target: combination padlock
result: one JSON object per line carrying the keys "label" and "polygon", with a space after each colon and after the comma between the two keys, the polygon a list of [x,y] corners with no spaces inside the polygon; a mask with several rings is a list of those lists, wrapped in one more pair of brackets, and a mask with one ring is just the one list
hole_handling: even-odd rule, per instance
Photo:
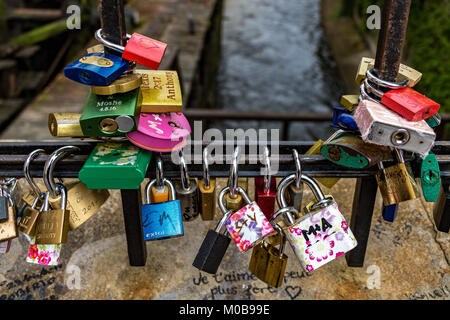
{"label": "combination padlock", "polygon": [[134,32],[131,36],[127,34],[127,38],[128,40],[125,47],[119,45],[111,42],[103,38],[102,33],[102,29],[98,29],[95,34],[95,38],[105,46],[120,52],[122,52],[122,58],[132,62],[136,62],[151,69],[158,69],[167,47],[167,44],[142,35]]}
{"label": "combination padlock", "polygon": [[361,169],[364,168],[368,168],[384,160],[389,160],[391,152],[389,148],[366,143],[357,135],[351,132],[347,132],[342,130],[338,130],[325,141],[321,149],[321,152],[324,157],[332,162],[342,166]]}
{"label": "combination padlock", "polygon": [[186,163],[184,159],[182,150],[179,151],[181,180],[175,183],[176,198],[180,200],[182,215],[184,221],[191,221],[198,217],[200,212],[199,203],[199,199],[198,184],[197,179],[190,179]]}
{"label": "combination padlock", "polygon": [[121,75],[128,70],[130,66],[129,62],[115,55],[101,52],[102,53],[89,53],[80,59],[65,67],[64,70],[64,75],[68,78],[72,80],[86,85],[97,86],[107,86]]}
{"label": "combination padlock", "polygon": [[216,200],[215,193],[216,179],[210,177],[209,170],[208,152],[208,148],[206,146],[203,151],[203,179],[199,181],[199,193],[201,208],[201,216],[203,221],[213,220],[214,218],[216,207]]}
{"label": "combination padlock", "polygon": [[156,180],[150,181],[146,186],[146,195],[145,202],[142,206],[142,222],[143,226],[144,240],[159,240],[183,236],[184,232],[182,221],[182,213],[180,203],[180,201],[175,199],[175,190],[171,182],[163,177],[163,184],[168,188],[170,195],[170,201],[155,203],[150,203],[150,193],[152,186],[156,185]]}
{"label": "combination padlock", "polygon": [[272,287],[277,288],[281,286],[283,282],[286,267],[288,259],[288,257],[284,252],[286,240],[283,229],[277,225],[273,226],[277,231],[281,239],[279,249],[274,246],[270,243],[264,240],[253,248],[248,270],[259,279]]}
{"label": "combination padlock", "polygon": [[418,189],[413,177],[408,170],[405,164],[402,152],[398,149],[394,149],[394,153],[398,163],[389,167],[385,168],[382,162],[379,163],[379,170],[375,176],[383,199],[384,206],[387,206],[414,199],[417,197]]}
{"label": "combination padlock", "polygon": [[224,216],[219,221],[215,229],[208,231],[206,236],[201,245],[193,263],[193,266],[200,270],[204,271],[211,274],[215,274],[217,271],[231,241],[230,237],[228,237],[226,229],[221,233],[226,223],[233,211],[228,209],[227,208],[224,200],[226,192],[229,192],[229,187],[225,187],[218,195],[218,205]]}
{"label": "combination padlock", "polygon": [[[297,220],[293,217],[298,213],[296,209],[292,207],[285,207],[286,200],[283,199],[287,186],[295,180],[295,173],[283,179],[278,186],[277,199],[281,208],[274,216],[275,220],[278,216],[284,216],[287,226],[283,229],[290,244],[302,266],[308,273],[343,255],[357,246],[357,242],[344,217],[340,211],[336,202],[331,199],[325,197],[317,183],[312,179],[305,175],[301,176],[302,181],[310,187],[317,201],[311,208],[311,212]],[[294,211],[294,215],[290,214]]]}
{"label": "combination padlock", "polygon": [[80,124],[84,135],[89,137],[108,136],[122,136],[126,133],[134,131],[137,129],[136,117],[139,115],[142,98],[140,88],[127,92],[103,96],[94,94],[91,89],[89,93],[80,118]]}
{"label": "combination padlock", "polygon": [[[379,145],[392,147],[421,154],[427,154],[433,146],[436,136],[435,132],[428,125],[425,121],[411,122],[380,104],[376,102],[367,100],[362,100],[359,104],[354,114],[354,118],[360,130],[362,139],[367,142]],[[367,97],[365,93],[361,91],[363,98]]]}
{"label": "combination padlock", "polygon": [[152,152],[138,148],[130,143],[126,142],[109,142],[97,144],[84,164],[78,175],[79,179],[90,189],[138,189],[143,181],[152,157]]}
{"label": "combination padlock", "polygon": [[[373,94],[378,98],[374,100],[379,102],[393,111],[399,114],[411,122],[420,121],[428,118],[438,112],[440,105],[427,97],[408,87],[398,87],[393,83],[387,82],[377,78],[375,69],[371,69],[367,71],[367,77],[364,83],[365,89]],[[389,91],[385,92],[375,88],[371,83],[371,82],[376,85],[390,89]]]}
{"label": "combination padlock", "polygon": [[182,112],[182,99],[181,88],[177,72],[176,71],[158,70],[136,70],[142,77],[143,81],[142,82],[141,89],[143,97],[141,109],[141,112],[148,113]]}
{"label": "combination padlock", "polygon": [[61,183],[57,183],[57,188],[61,195],[61,209],[57,209],[49,210],[49,199],[50,193],[48,190],[44,195],[44,201],[40,211],[38,220],[36,226],[36,244],[61,244],[66,242],[69,229],[69,220],[70,212],[66,208],[67,199],[66,188]]}

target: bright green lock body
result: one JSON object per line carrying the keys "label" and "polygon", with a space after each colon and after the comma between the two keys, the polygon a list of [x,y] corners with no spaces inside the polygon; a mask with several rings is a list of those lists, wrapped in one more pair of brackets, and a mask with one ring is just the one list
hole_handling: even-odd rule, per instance
{"label": "bright green lock body", "polygon": [[152,152],[137,147],[128,142],[123,142],[119,143],[113,142],[99,143],[93,150],[79,173],[79,177],[80,181],[87,185],[88,189],[138,189],[141,183],[144,179],[152,156]]}
{"label": "bright green lock body", "polygon": [[440,170],[438,162],[436,156],[431,152],[421,161],[420,172],[420,178],[422,191],[424,198],[427,202],[436,202],[438,198],[441,184]]}
{"label": "bright green lock body", "polygon": [[128,132],[137,131],[136,117],[140,114],[140,109],[142,102],[142,97],[141,88],[136,89],[128,92],[111,95],[97,95],[90,91],[87,98],[80,120],[80,124],[84,135],[89,137],[108,136],[121,136]]}

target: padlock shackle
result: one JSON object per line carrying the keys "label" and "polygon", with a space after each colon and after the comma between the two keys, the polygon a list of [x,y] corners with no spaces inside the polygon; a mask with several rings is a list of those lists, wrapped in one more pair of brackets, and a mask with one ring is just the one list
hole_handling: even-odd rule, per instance
{"label": "padlock shackle", "polygon": [[66,156],[70,155],[74,152],[78,152],[80,149],[75,146],[64,146],[54,151],[49,157],[45,163],[44,167],[43,178],[44,183],[47,189],[52,197],[56,197],[58,195],[58,191],[55,183],[53,174],[54,172],[54,168],[57,162],[58,161]]}
{"label": "padlock shackle", "polygon": [[[222,212],[224,215],[231,211],[227,209],[225,204],[224,203],[225,196],[227,192],[230,193],[230,187],[226,187],[222,189],[218,196],[218,201],[219,207]],[[237,192],[241,195],[247,204],[249,204],[252,202],[251,200],[243,188],[238,186],[237,188]]]}
{"label": "padlock shackle", "polygon": [[[363,83],[366,90],[367,90],[371,93],[372,93],[377,97],[380,99],[383,97],[384,93],[383,91],[377,89],[369,83],[368,79],[366,78]],[[378,104],[380,101],[381,100],[378,100]]]}
{"label": "padlock shackle", "polygon": [[407,87],[409,81],[410,80],[406,79],[400,82],[393,82],[384,80],[379,78],[378,75],[378,70],[374,68],[371,68],[367,70],[366,75],[366,79],[367,79],[372,82],[376,85],[383,88],[395,90]]}
{"label": "padlock shackle", "polygon": [[203,150],[202,159],[203,157],[203,182],[206,189],[209,189],[210,185],[210,175],[208,157],[208,147],[205,147]]}
{"label": "padlock shackle", "polygon": [[365,88],[365,83],[362,83],[360,86],[360,95],[358,99],[359,101],[360,102],[364,100],[368,100],[376,103],[380,103],[380,101],[370,96],[367,92]]}
{"label": "padlock shackle", "polygon": [[58,194],[62,195],[61,196],[61,205],[60,209],[62,210],[66,210],[67,204],[67,190],[65,186],[61,183],[58,182],[56,185],[57,191],[58,189]]}
{"label": "padlock shackle", "polygon": [[157,187],[162,187],[164,182],[163,162],[162,160],[161,153],[157,153],[156,156],[156,168],[155,177]]}
{"label": "padlock shackle", "polygon": [[267,146],[265,146],[264,149],[264,159],[265,163],[264,182],[264,193],[266,193],[266,194],[270,192],[271,180],[271,167],[270,154],[269,150]]}
{"label": "padlock shackle", "polygon": [[[115,50],[123,53],[125,47],[114,43],[107,40],[103,38],[102,34],[102,30],[100,27],[95,33],[95,38],[103,45]],[[126,35],[128,41],[131,37],[131,35],[127,34]]]}
{"label": "padlock shackle", "polygon": [[43,149],[36,149],[29,154],[24,164],[23,170],[24,176],[26,180],[31,187],[32,191],[35,195],[36,197],[40,198],[44,197],[42,192],[32,178],[30,172],[30,165],[33,160],[40,154],[46,154],[45,150]]}
{"label": "padlock shackle", "polygon": [[298,152],[296,149],[294,149],[292,150],[294,162],[296,167],[295,178],[295,187],[298,189],[300,189],[301,185],[301,179],[302,173],[301,164]]}
{"label": "padlock shackle", "polygon": [[[146,186],[145,189],[145,203],[143,204],[151,204],[151,199],[150,195],[151,191],[151,188],[157,184],[156,179],[152,179],[154,180],[149,181]],[[170,201],[174,201],[176,200],[175,195],[175,189],[173,185],[168,179],[164,178],[163,177],[162,183],[163,181],[163,185],[165,185],[168,187],[170,195]]]}
{"label": "padlock shackle", "polygon": [[[296,178],[296,174],[294,173],[284,178],[279,184],[277,190],[277,201],[280,208],[288,207],[287,201],[284,197],[286,189],[290,184],[294,182]],[[310,188],[313,193],[314,197],[317,199],[318,203],[326,199],[319,185],[315,181],[315,180],[306,175],[302,174],[301,177],[301,182],[304,182]]]}
{"label": "padlock shackle", "polygon": [[49,191],[45,191],[43,194],[43,201],[39,211],[40,213],[44,211],[48,211],[49,209],[49,201],[50,193]]}
{"label": "padlock shackle", "polygon": [[[293,225],[295,223],[295,219],[292,217],[291,213],[293,213],[296,215],[298,215],[298,210],[295,208],[291,206],[281,207],[276,213],[275,211],[274,215],[270,218],[270,222],[275,221],[279,216],[283,216],[286,218],[287,222],[289,225]],[[276,224],[272,226],[275,227]]]}
{"label": "padlock shackle", "polygon": [[286,237],[282,228],[277,224],[276,224],[272,227],[279,233],[280,237],[280,245],[279,250],[281,255],[285,254],[284,253],[286,241]]}
{"label": "padlock shackle", "polygon": [[183,149],[180,149],[179,152],[180,164],[181,184],[182,188],[186,191],[188,191],[191,185],[187,165],[184,158],[183,153]]}
{"label": "padlock shackle", "polygon": [[230,167],[230,172],[228,182],[228,186],[231,198],[235,199],[237,197],[238,179],[238,159],[240,152],[240,147],[236,145],[234,152],[232,160],[232,163]]}

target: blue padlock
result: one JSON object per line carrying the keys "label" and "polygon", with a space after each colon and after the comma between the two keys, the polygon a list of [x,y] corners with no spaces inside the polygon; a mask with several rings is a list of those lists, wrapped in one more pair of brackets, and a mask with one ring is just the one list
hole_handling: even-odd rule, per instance
{"label": "blue padlock", "polygon": [[143,226],[144,240],[159,240],[176,237],[183,236],[184,232],[182,221],[182,215],[180,201],[175,199],[175,189],[171,182],[164,178],[163,183],[168,187],[170,194],[170,201],[150,204],[150,195],[151,189],[155,184],[157,180],[153,180],[146,185],[146,193],[145,204],[142,205],[142,222]]}
{"label": "blue padlock", "polygon": [[355,131],[359,131],[359,129],[354,119],[352,114],[348,112],[348,110],[342,107],[338,107],[334,106],[333,109],[333,124],[332,126],[340,129],[347,130]]}
{"label": "blue padlock", "polygon": [[382,212],[382,216],[384,220],[390,222],[394,222],[395,219],[397,214],[398,208],[398,204],[394,204],[387,206],[383,206]]}
{"label": "blue padlock", "polygon": [[129,62],[119,57],[112,54],[106,54],[101,52],[99,53],[89,53],[83,57],[64,68],[64,75],[71,80],[87,85],[94,86],[104,86],[108,85],[129,69]]}

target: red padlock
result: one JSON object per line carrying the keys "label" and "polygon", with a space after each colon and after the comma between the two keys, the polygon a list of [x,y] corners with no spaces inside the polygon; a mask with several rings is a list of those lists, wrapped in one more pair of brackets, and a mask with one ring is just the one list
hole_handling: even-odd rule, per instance
{"label": "red padlock", "polygon": [[[367,71],[367,77],[364,82],[365,88],[379,98],[378,102],[384,105],[393,111],[399,114],[408,120],[415,122],[429,118],[438,112],[440,105],[434,101],[414,90],[401,84],[389,82],[379,79],[375,74],[375,69],[371,69]],[[385,93],[382,91],[375,88],[370,82],[374,83],[381,87],[392,89]]]}
{"label": "red padlock", "polygon": [[272,176],[269,180],[269,187],[265,186],[264,177],[255,177],[255,200],[257,204],[266,217],[269,221],[274,213],[275,208],[276,194],[277,194],[276,189],[276,178]]}
{"label": "red padlock", "polygon": [[122,58],[139,64],[155,70],[158,69],[167,47],[167,44],[134,32],[131,36],[127,33],[127,43],[125,47],[113,43],[104,39],[101,33],[102,29],[98,29],[95,34],[95,38],[104,45],[115,50],[122,52]]}

